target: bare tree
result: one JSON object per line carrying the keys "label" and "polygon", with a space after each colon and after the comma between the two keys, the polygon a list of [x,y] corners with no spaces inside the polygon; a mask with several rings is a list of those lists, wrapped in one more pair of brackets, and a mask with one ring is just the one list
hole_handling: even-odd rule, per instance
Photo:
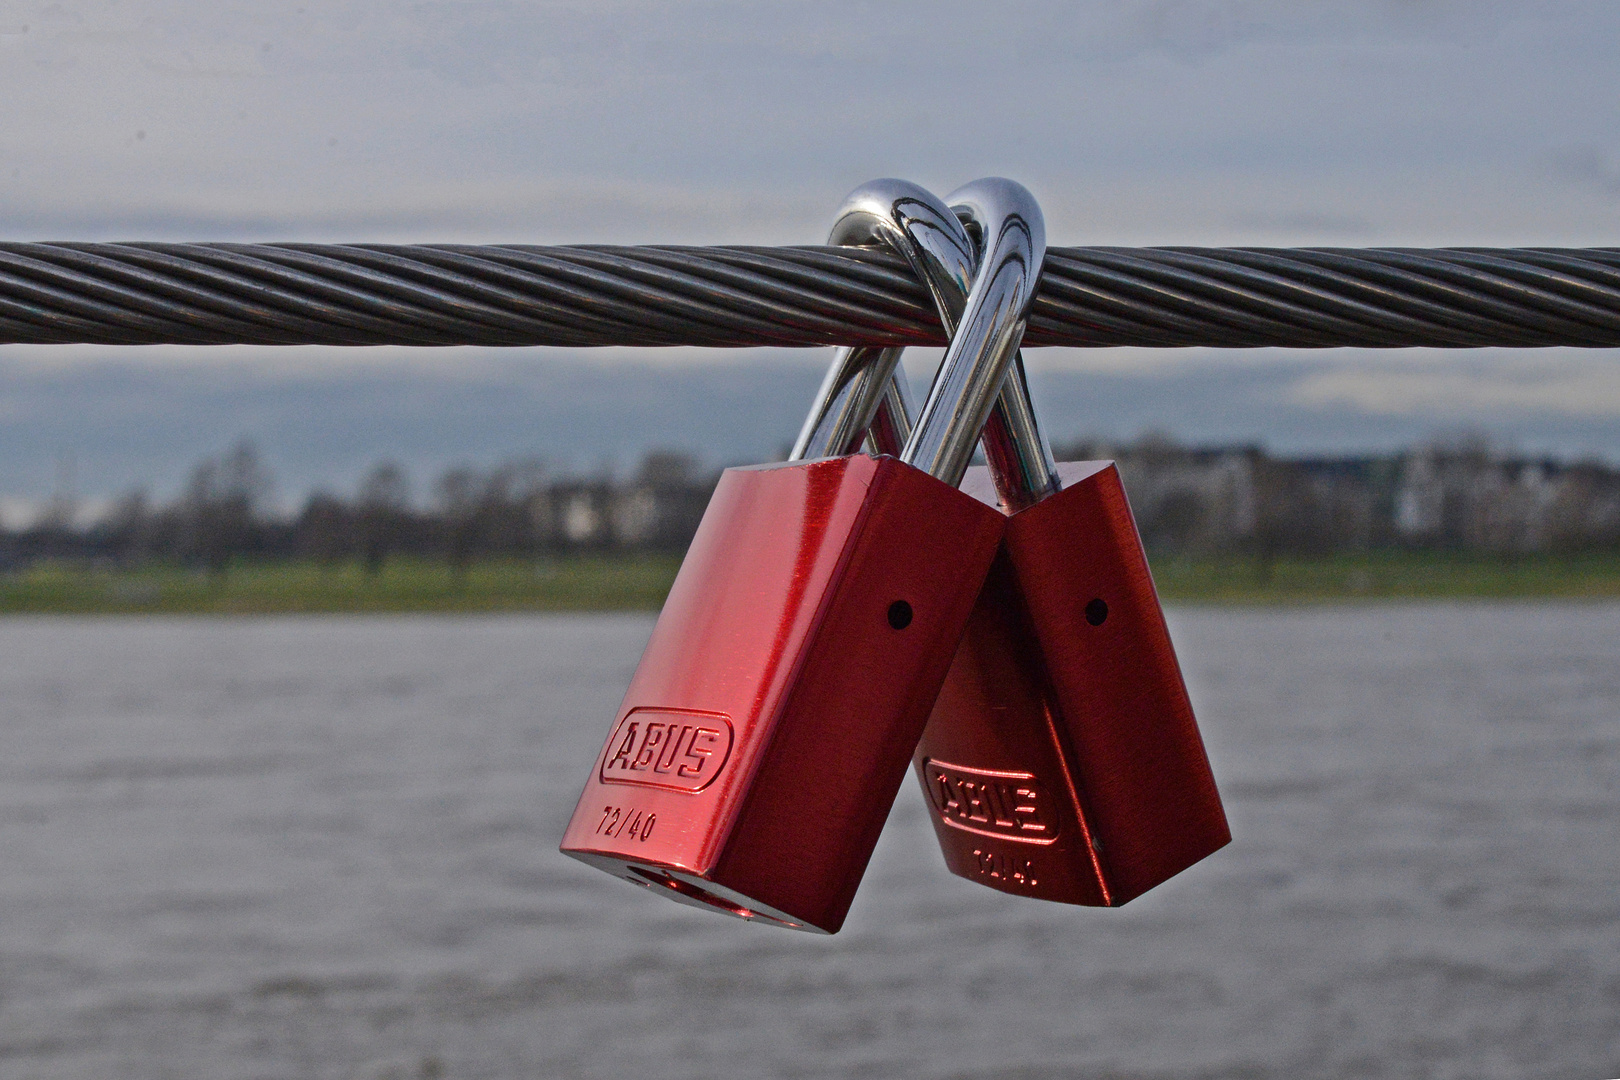
{"label": "bare tree", "polygon": [[357,533],[363,564],[368,574],[377,575],[390,554],[404,546],[408,538],[411,522],[408,481],[403,467],[394,462],[384,462],[377,465],[362,483],[359,491],[356,518]]}
{"label": "bare tree", "polygon": [[205,459],[193,471],[183,503],[182,515],[185,522],[189,553],[217,575],[224,575],[232,556],[252,550],[261,509],[268,496],[272,483],[268,472],[260,463],[256,449],[250,441],[244,440],[219,459]]}
{"label": "bare tree", "polygon": [[478,547],[479,478],[471,468],[457,467],[447,471],[436,483],[435,504],[441,523],[441,540],[444,552],[456,576],[458,586],[464,584],[466,572]]}
{"label": "bare tree", "polygon": [[301,554],[315,559],[328,567],[335,565],[354,553],[354,521],[350,507],[338,497],[326,492],[316,492],[310,496],[294,528],[295,548]]}

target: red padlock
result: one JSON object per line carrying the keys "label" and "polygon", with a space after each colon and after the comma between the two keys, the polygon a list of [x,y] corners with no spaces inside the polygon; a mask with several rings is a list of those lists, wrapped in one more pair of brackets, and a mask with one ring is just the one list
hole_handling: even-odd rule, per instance
{"label": "red padlock", "polygon": [[[1021,362],[1016,353],[982,439],[990,468],[971,471],[963,487],[1012,516],[1009,529],[919,748],[915,763],[949,867],[962,876],[1015,894],[1092,905],[1123,903],[1228,842],[1225,819],[1119,478],[1109,462],[1066,464],[1063,489],[1035,416]],[[900,181],[877,181],[851,194],[829,240],[834,243],[880,242],[904,256],[929,288],[947,333],[952,333],[977,267],[973,241],[951,209],[924,190]],[[875,449],[885,450],[910,425],[898,350],[847,350],[833,366],[794,450],[797,457],[855,449],[863,434]],[[970,184],[950,197],[977,230],[994,233],[1004,212],[1004,189],[995,181]],[[1044,617],[1037,631],[1031,606]]]}
{"label": "red padlock", "polygon": [[564,837],[562,851],[668,897],[775,924],[832,933],[841,926],[998,545],[1004,516],[956,489],[1027,320],[1045,244],[1039,210],[1026,199],[985,244],[987,272],[981,274],[902,459],[858,455],[728,471],[723,475]]}
{"label": "red padlock", "polygon": [[[1034,490],[1032,469],[1008,478],[1004,459],[989,454],[990,468],[971,471],[963,488],[1010,514],[1003,541],[913,761],[948,865],[956,874],[1010,893],[1075,904],[1115,906],[1134,898],[1230,842],[1230,833],[1124,489],[1111,461],[1063,464],[1050,490]],[[966,188],[948,199],[966,217],[993,229],[997,208]],[[1016,458],[1028,462],[1051,459],[1030,411],[1030,423],[1010,432],[1021,444]]]}
{"label": "red padlock", "polygon": [[893,458],[856,455],[806,463],[727,470],[715,492],[563,841],[564,851],[633,882],[744,917],[834,932],[841,924],[960,636],[1000,534],[999,514],[949,486]]}
{"label": "red padlock", "polygon": [[[1009,893],[1077,904],[1117,907],[1228,844],[1230,832],[1119,475],[1111,461],[1060,464],[1063,491],[1010,517],[1002,544],[914,758],[940,843],[952,872]],[[997,500],[987,470],[973,469],[963,486],[989,504]]]}

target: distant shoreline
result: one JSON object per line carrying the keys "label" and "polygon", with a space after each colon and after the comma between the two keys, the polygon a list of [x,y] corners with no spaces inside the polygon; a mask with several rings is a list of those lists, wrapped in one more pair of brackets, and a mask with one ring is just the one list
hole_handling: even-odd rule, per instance
{"label": "distant shoreline", "polygon": [[[458,569],[445,562],[399,558],[370,575],[357,563],[325,565],[312,561],[239,563],[219,575],[181,565],[128,568],[44,563],[0,575],[0,614],[214,614],[225,615],[417,612],[655,611],[662,604],[680,563],[675,556],[604,556],[480,562]],[[1394,551],[1266,561],[1251,556],[1163,557],[1151,562],[1161,598],[1168,603],[1303,604],[1422,599],[1620,599],[1620,553],[1505,557],[1458,553]]]}

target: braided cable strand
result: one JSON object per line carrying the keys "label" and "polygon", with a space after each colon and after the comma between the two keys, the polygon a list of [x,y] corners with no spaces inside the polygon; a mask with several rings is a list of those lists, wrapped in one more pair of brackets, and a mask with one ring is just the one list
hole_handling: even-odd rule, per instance
{"label": "braided cable strand", "polygon": [[[86,243],[0,243],[0,343],[665,346],[944,345],[930,296],[901,258],[880,250],[842,247],[691,247]],[[1340,249],[1051,247],[1024,341],[1029,346],[1401,347],[1620,346],[1620,249]]]}

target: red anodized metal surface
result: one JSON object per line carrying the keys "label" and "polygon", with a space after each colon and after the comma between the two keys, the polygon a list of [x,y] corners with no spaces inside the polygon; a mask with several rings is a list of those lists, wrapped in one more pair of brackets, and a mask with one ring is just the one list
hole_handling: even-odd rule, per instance
{"label": "red anodized metal surface", "polygon": [[[1002,544],[913,760],[951,871],[1009,893],[1076,904],[1121,905],[1224,846],[1231,836],[1123,488],[1111,461],[1060,465],[1063,491],[1009,518]],[[995,498],[984,470],[972,471],[963,486],[989,503]]]}
{"label": "red anodized metal surface", "polygon": [[797,928],[835,932],[841,925],[946,673],[1006,520],[994,509],[894,458],[856,456],[729,470],[721,478],[564,836],[563,852],[674,899]]}

